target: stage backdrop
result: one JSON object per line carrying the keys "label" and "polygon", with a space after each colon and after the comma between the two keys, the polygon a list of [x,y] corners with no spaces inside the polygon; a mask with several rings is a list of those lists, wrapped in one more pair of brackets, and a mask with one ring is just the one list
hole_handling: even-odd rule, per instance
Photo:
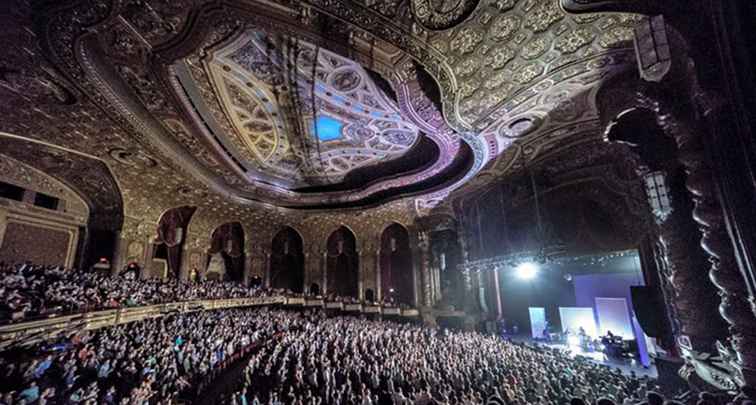
{"label": "stage backdrop", "polygon": [[650,361],[645,337],[641,331],[634,325],[638,323],[632,310],[632,299],[630,291],[630,287],[644,285],[644,281],[640,272],[636,273],[587,274],[574,276],[575,296],[577,306],[597,308],[597,298],[620,298],[626,301],[627,318],[624,319],[630,319],[631,324],[624,326],[630,328],[635,332],[626,338],[630,339],[634,338],[638,344],[642,364],[647,365]]}
{"label": "stage backdrop", "polygon": [[534,338],[543,338],[543,332],[546,326],[546,320],[545,309],[542,307],[530,307],[529,312],[531,328],[532,336]]}
{"label": "stage backdrop", "polygon": [[621,336],[625,339],[634,339],[634,333],[626,300],[623,298],[614,298],[598,297],[595,299],[596,305],[596,312],[598,319],[599,331],[600,335],[607,335],[610,330],[614,335]]}
{"label": "stage backdrop", "polygon": [[584,329],[586,334],[591,337],[594,338],[598,337],[593,307],[560,307],[559,310],[562,327],[562,331],[565,332],[569,331],[572,335],[577,334],[580,328]]}

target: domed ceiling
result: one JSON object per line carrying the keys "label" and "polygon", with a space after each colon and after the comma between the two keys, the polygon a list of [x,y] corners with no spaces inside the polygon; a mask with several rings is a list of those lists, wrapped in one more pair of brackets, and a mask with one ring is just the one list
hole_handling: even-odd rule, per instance
{"label": "domed ceiling", "polygon": [[112,171],[123,194],[124,210],[134,217],[192,203],[214,213],[231,212],[239,216],[268,211],[288,215],[306,215],[304,209],[363,208],[397,200],[420,216],[434,209],[450,211],[452,198],[474,191],[547,153],[601,138],[595,98],[597,90],[608,78],[637,68],[632,43],[634,26],[643,20],[643,16],[617,13],[569,15],[556,0],[462,0],[454,2],[430,0],[254,0],[217,2],[209,0],[84,0],[62,4],[12,0],[14,14],[4,18],[2,41],[8,60],[0,64],[1,133],[62,147],[104,162]]}
{"label": "domed ceiling", "polygon": [[219,137],[223,149],[241,168],[250,182],[261,180],[289,189],[340,182],[352,170],[385,162],[401,157],[416,144],[420,133],[415,125],[403,118],[396,103],[381,90],[362,66],[351,60],[307,42],[254,30],[247,30],[203,57],[195,54],[174,65],[181,91],[186,91],[188,108],[194,108],[208,130],[203,135]]}

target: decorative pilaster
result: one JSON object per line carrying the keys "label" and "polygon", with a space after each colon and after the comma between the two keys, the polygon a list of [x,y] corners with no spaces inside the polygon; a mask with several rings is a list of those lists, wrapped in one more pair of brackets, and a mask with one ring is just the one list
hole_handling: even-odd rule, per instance
{"label": "decorative pilaster", "polygon": [[264,259],[263,263],[264,279],[264,285],[267,289],[271,287],[271,275],[270,271],[271,257],[272,253],[270,251],[264,250],[262,255]]}
{"label": "decorative pilaster", "polygon": [[429,307],[433,305],[432,288],[433,290],[430,268],[430,250],[429,235],[425,232],[419,232],[418,237],[419,241],[418,246],[420,250],[420,268],[422,300],[422,305]]}
{"label": "decorative pilaster", "polygon": [[324,295],[329,293],[328,287],[328,283],[327,254],[328,256],[327,250],[324,249],[321,253],[320,261],[320,265],[322,277],[322,291]]}
{"label": "decorative pilaster", "polygon": [[253,260],[251,252],[245,250],[244,257],[243,280],[242,279],[243,285],[248,286],[250,282],[252,276],[253,268]]}
{"label": "decorative pilaster", "polygon": [[383,269],[381,267],[381,258],[382,250],[379,248],[376,252],[376,269],[375,274],[376,296],[376,300],[380,302],[383,298],[382,279],[382,274]]}
{"label": "decorative pilaster", "polygon": [[357,294],[360,301],[364,300],[364,290],[363,273],[362,269],[363,263],[363,250],[359,250],[355,253],[357,254],[358,262],[357,270],[358,272],[357,278],[358,282],[358,290]]}
{"label": "decorative pilaster", "polygon": [[309,287],[312,281],[311,280],[312,275],[310,266],[309,266],[311,254],[308,251],[303,254],[303,284],[302,289],[303,293],[309,293]]}
{"label": "decorative pilaster", "polygon": [[368,245],[361,252],[359,265],[360,269],[360,278],[362,285],[361,289],[365,291],[369,289],[373,291],[373,299],[377,299],[377,292],[379,288],[379,284],[376,284],[376,277],[378,261],[377,251],[374,246]]}

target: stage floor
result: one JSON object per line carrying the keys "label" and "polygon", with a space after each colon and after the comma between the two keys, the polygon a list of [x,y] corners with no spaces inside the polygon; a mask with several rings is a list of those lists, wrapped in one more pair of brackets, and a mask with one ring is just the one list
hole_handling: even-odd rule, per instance
{"label": "stage floor", "polygon": [[653,378],[657,378],[658,374],[652,359],[652,364],[647,368],[643,367],[639,361],[628,359],[620,359],[608,358],[601,352],[585,352],[579,347],[569,346],[564,344],[537,342],[527,337],[517,338],[512,337],[512,341],[517,341],[535,345],[545,346],[563,351],[567,351],[572,357],[579,356],[587,358],[596,363],[620,369],[624,374],[628,375],[632,372],[640,376],[648,376]]}

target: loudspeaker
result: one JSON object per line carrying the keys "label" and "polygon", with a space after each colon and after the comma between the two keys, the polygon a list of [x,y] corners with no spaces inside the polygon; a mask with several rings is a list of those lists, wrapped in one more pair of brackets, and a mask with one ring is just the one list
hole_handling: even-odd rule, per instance
{"label": "loudspeaker", "polygon": [[664,314],[666,313],[663,299],[655,292],[653,288],[645,286],[630,286],[633,308],[638,321],[645,334],[651,337],[659,338],[663,336],[665,329],[666,320]]}

